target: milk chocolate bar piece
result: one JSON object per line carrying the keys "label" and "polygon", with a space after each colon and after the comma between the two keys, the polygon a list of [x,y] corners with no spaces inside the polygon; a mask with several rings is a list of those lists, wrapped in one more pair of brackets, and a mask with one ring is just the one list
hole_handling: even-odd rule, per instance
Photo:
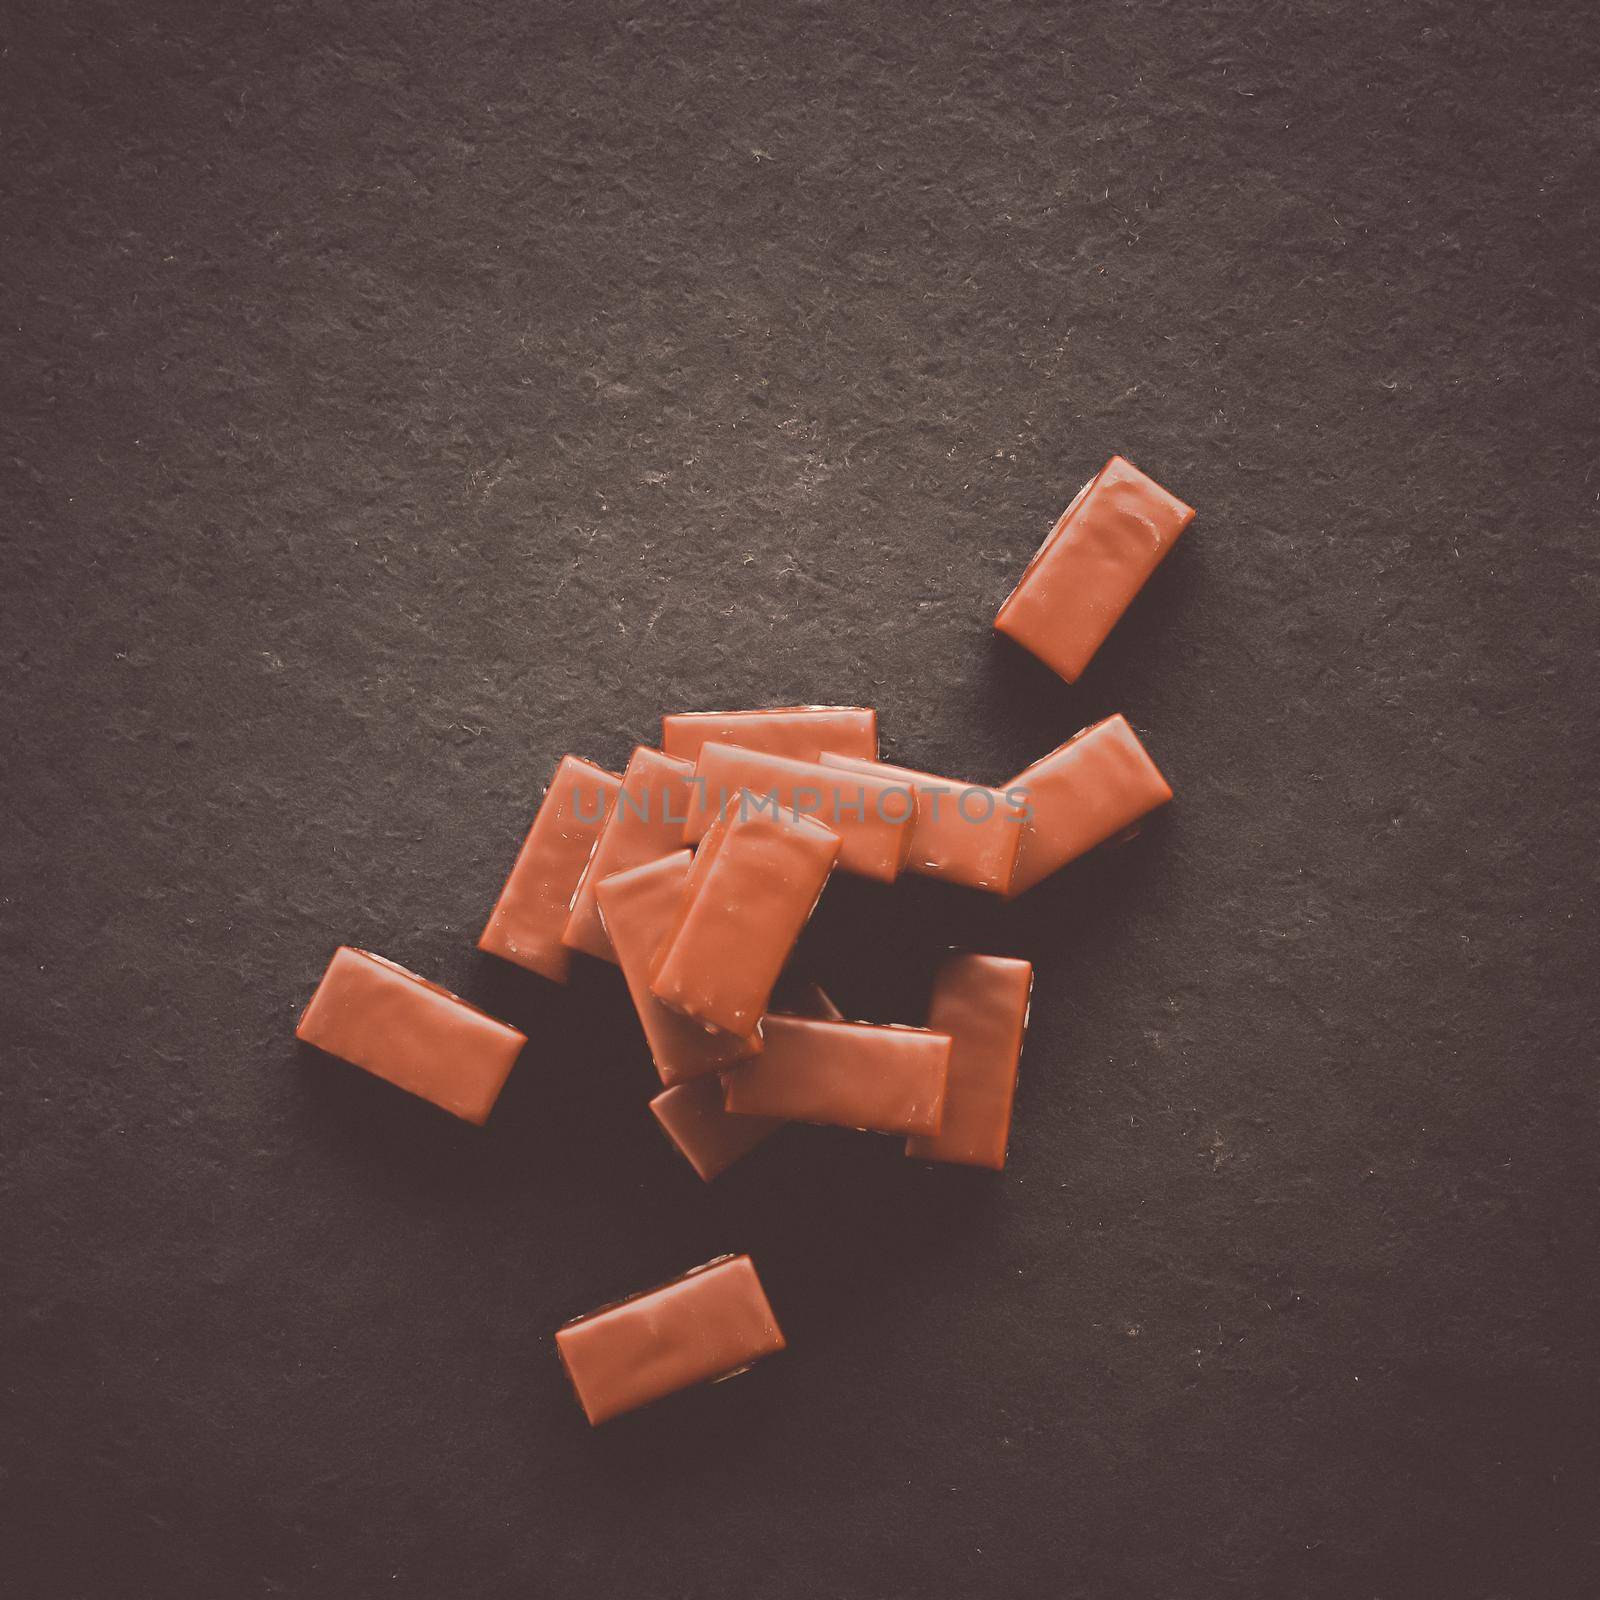
{"label": "milk chocolate bar piece", "polygon": [[1120,456],[1114,456],[1072,502],[1025,570],[1019,583],[1000,608],[994,627],[1026,648],[1070,683],[1075,681],[1148,578],[1196,513]]}
{"label": "milk chocolate bar piece", "polygon": [[694,762],[706,742],[724,743],[803,760],[816,760],[825,749],[873,760],[878,754],[876,711],[868,708],[803,706],[757,710],[668,714],[662,720],[662,748],[667,754]]}
{"label": "milk chocolate bar piece", "polygon": [[703,840],[687,880],[679,912],[652,965],[649,988],[657,999],[710,1027],[741,1036],[751,1035],[760,1021],[785,964],[818,899],[840,849],[839,837],[810,818],[730,810]]}
{"label": "milk chocolate bar piece", "polygon": [[785,1017],[774,1014],[764,1018],[762,1055],[723,1074],[725,1110],[745,1115],[762,1115],[890,1133],[933,1134],[940,1130],[951,1046],[950,1036],[922,1029]]}
{"label": "milk chocolate bar piece", "polygon": [[789,816],[810,815],[840,837],[839,868],[884,882],[893,882],[908,859],[916,799],[909,786],[874,772],[847,772],[823,766],[820,761],[804,761],[708,742],[699,754],[684,837],[686,844],[698,841],[717,817],[731,812],[748,813],[764,810]]}
{"label": "milk chocolate bar piece", "polygon": [[591,1425],[596,1425],[690,1385],[734,1376],[762,1357],[785,1349],[785,1341],[748,1255],[721,1257],[665,1285],[573,1320],[555,1334],[559,1355]]}
{"label": "milk chocolate bar piece", "polygon": [[567,981],[572,954],[562,940],[574,895],[622,783],[618,776],[570,755],[562,758],[501,895],[478,942],[479,948],[558,982]]}
{"label": "milk chocolate bar piece", "polygon": [[650,1109],[674,1145],[704,1181],[709,1182],[781,1127],[782,1118],[740,1115],[724,1109],[722,1083],[714,1074],[665,1089],[649,1102]]}
{"label": "milk chocolate bar piece", "polygon": [[297,1026],[296,1037],[431,1102],[473,1124],[483,1125],[527,1036],[488,1015],[443,988],[374,953],[339,946]]}
{"label": "milk chocolate bar piece", "polygon": [[603,878],[667,857],[681,848],[693,765],[644,746],[635,748],[623,776],[617,798],[574,895],[562,942],[568,947],[614,963],[617,959],[599,912],[594,889]]}
{"label": "milk chocolate bar piece", "polygon": [[1020,845],[1023,819],[1004,794],[991,788],[957,782],[899,766],[826,753],[820,759],[822,765],[845,771],[875,773],[912,790],[916,803],[905,870],[973,888],[1003,893],[1008,889]]}
{"label": "milk chocolate bar piece", "polygon": [[952,1040],[942,1125],[937,1134],[911,1137],[906,1143],[907,1156],[1000,1169],[1004,1167],[1018,1067],[1026,1028],[1032,982],[1032,965],[1024,960],[957,952],[942,962],[934,986],[927,1026]]}
{"label": "milk chocolate bar piece", "polygon": [[1008,793],[1023,795],[1029,814],[1009,892],[1019,894],[1069,862],[1128,829],[1142,817],[1170,801],[1173,793],[1123,716],[1116,715],[1087,728],[1017,776],[1007,786]]}
{"label": "milk chocolate bar piece", "polygon": [[[725,1111],[721,1081],[714,1076],[706,1076],[665,1090],[650,1102],[650,1108],[668,1137],[704,1181],[711,1181],[782,1125],[782,1119],[741,1115]],[[818,984],[808,982],[797,987],[788,1013],[842,1021],[842,1014]]]}
{"label": "milk chocolate bar piece", "polygon": [[667,1007],[649,991],[649,968],[664,938],[677,921],[691,868],[691,853],[681,849],[669,857],[601,879],[596,889],[598,907],[619,962],[661,1081],[670,1088],[715,1073],[759,1049],[759,1036],[746,1038],[715,1031]]}

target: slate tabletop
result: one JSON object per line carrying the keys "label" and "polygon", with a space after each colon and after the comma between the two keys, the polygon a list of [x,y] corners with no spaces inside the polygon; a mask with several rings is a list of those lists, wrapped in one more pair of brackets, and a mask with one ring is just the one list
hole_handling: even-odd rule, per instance
{"label": "slate tabletop", "polygon": [[[1595,882],[1599,24],[1591,5],[1342,0],[909,7],[885,4],[9,0],[0,19],[0,537],[4,542],[3,1094],[0,1098],[0,1591],[30,1600],[595,1596],[888,1600],[978,1596],[1574,1600],[1600,1593]],[[917,1021],[936,953],[954,943],[1033,959],[1037,991],[1005,1174],[914,1166],[891,1139],[795,1128],[706,1188],[644,1112],[655,1080],[614,972],[590,963],[565,990],[479,954],[473,943],[561,753],[619,766],[664,710],[798,702],[874,704],[890,759],[996,783],[1105,713],[1128,714],[1178,798],[1144,835],[1006,906],[928,884],[830,889],[803,954],[851,1015]],[[550,1343],[562,1320],[730,1250],[753,1252],[792,1347],[745,1377],[590,1431]],[[523,1027],[532,1038],[487,1130],[474,1130],[293,1042],[294,1021],[338,942],[376,948]],[[1115,451],[1198,507],[1199,518],[1076,687],[991,633],[994,610],[1067,498]]]}

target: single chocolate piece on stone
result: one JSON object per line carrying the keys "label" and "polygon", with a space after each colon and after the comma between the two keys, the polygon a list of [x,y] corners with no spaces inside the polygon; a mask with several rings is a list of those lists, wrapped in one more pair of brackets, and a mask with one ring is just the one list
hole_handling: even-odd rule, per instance
{"label": "single chocolate piece on stone", "polygon": [[296,1037],[415,1094],[476,1125],[484,1123],[526,1039],[521,1032],[491,1017],[445,989],[380,956],[350,947],[338,948],[296,1028]]}
{"label": "single chocolate piece on stone", "polygon": [[1117,715],[1089,727],[1012,779],[1006,790],[1025,805],[1028,816],[1010,889],[1012,895],[1023,892],[1071,861],[1120,834],[1173,797],[1170,788],[1123,716]]}
{"label": "single chocolate piece on stone", "polygon": [[1196,513],[1122,457],[1114,456],[1074,500],[1030,562],[996,617],[995,628],[1023,646],[1070,683],[1077,679],[1129,604]]}
{"label": "single chocolate piece on stone", "polygon": [[749,1256],[720,1257],[672,1282],[583,1316],[562,1327],[555,1336],[559,1354],[590,1424],[596,1425],[688,1386],[733,1376],[766,1355],[785,1349],[785,1341]]}

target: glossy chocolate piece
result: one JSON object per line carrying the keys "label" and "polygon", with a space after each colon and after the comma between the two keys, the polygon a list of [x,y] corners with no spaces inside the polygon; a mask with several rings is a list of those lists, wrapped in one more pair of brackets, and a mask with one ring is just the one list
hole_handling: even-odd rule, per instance
{"label": "glossy chocolate piece", "polygon": [[942,1125],[937,1134],[908,1138],[905,1154],[916,1158],[1002,1169],[1005,1161],[1018,1068],[1026,1030],[1033,973],[1028,961],[970,953],[956,953],[944,960],[936,977],[928,1017],[928,1027],[952,1038]]}
{"label": "glossy chocolate piece", "polygon": [[667,714],[662,718],[662,748],[667,754],[695,762],[707,742],[723,743],[802,760],[816,760],[825,749],[873,760],[878,754],[876,711],[866,708],[804,706],[741,711]]}
{"label": "glossy chocolate piece", "polygon": [[1022,819],[1002,791],[957,782],[899,766],[825,753],[820,764],[844,771],[876,773],[915,792],[916,803],[905,871],[991,892],[1006,893],[1016,863],[1022,832]]}
{"label": "glossy chocolate piece", "polygon": [[950,1036],[921,1029],[774,1016],[764,1018],[762,1055],[723,1074],[725,1109],[731,1112],[900,1134],[930,1134],[939,1132],[951,1049]]}
{"label": "glossy chocolate piece", "polygon": [[618,776],[570,755],[562,758],[493,912],[478,942],[479,948],[558,982],[567,981],[572,953],[562,941],[574,895],[622,783]]}
{"label": "glossy chocolate piece", "polygon": [[527,1036],[490,1016],[445,989],[376,954],[349,947],[339,947],[296,1027],[297,1038],[355,1065],[476,1125],[484,1124]]}
{"label": "glossy chocolate piece", "polygon": [[649,1102],[650,1109],[670,1140],[703,1180],[708,1183],[784,1124],[781,1118],[741,1115],[725,1110],[721,1080],[715,1074],[665,1089]]}
{"label": "glossy chocolate piece", "polygon": [[605,877],[656,861],[681,849],[693,766],[645,746],[635,748],[622,779],[619,793],[574,895],[562,940],[567,947],[615,963],[616,956],[596,903],[595,886]]}
{"label": "glossy chocolate piece", "polygon": [[[782,1119],[741,1115],[725,1110],[721,1080],[709,1075],[665,1090],[650,1102],[650,1108],[669,1139],[705,1182],[711,1181],[782,1125]],[[842,1021],[842,1014],[820,986],[810,982],[798,986],[784,1013]]]}
{"label": "glossy chocolate piece", "polygon": [[1077,857],[1124,832],[1145,815],[1171,800],[1172,791],[1123,716],[1119,714],[1089,727],[1015,777],[1007,787],[1008,792],[1023,794],[1029,812],[1010,893],[1019,894]]}
{"label": "glossy chocolate piece", "polygon": [[1001,607],[994,625],[1070,682],[1075,681],[1135,596],[1196,513],[1120,456],[1114,456],[1072,502],[1025,570],[1019,583]]}
{"label": "glossy chocolate piece", "polygon": [[597,886],[597,900],[661,1081],[670,1087],[712,1074],[753,1053],[760,1043],[759,1037],[743,1038],[709,1029],[663,1004],[650,991],[649,969],[664,939],[677,922],[691,869],[691,853],[681,849],[667,858],[603,878]]}
{"label": "glossy chocolate piece", "polygon": [[840,852],[840,838],[812,819],[741,812],[735,807],[704,838],[686,883],[680,910],[653,963],[649,988],[657,999],[710,1027],[741,1036],[753,1033]]}
{"label": "glossy chocolate piece", "polygon": [[708,742],[698,756],[684,839],[689,844],[699,840],[718,816],[767,808],[789,816],[800,814],[813,817],[840,837],[839,868],[880,881],[893,882],[905,864],[911,842],[916,800],[907,785],[875,772],[842,771],[815,761],[804,761]]}
{"label": "glossy chocolate piece", "polygon": [[555,1334],[559,1354],[590,1424],[596,1425],[689,1386],[736,1375],[764,1356],[783,1350],[786,1344],[749,1256],[720,1257],[676,1280],[569,1322]]}

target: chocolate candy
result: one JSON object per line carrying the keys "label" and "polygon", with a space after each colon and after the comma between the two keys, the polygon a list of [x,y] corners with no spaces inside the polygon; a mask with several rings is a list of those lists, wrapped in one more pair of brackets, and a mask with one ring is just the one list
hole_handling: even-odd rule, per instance
{"label": "chocolate candy", "polygon": [[878,753],[876,711],[866,708],[804,706],[758,710],[669,714],[662,718],[662,749],[670,755],[694,762],[706,742],[724,743],[803,760],[816,760],[825,749],[873,760]]}
{"label": "chocolate candy", "polygon": [[1067,508],[996,616],[995,628],[1026,648],[1070,683],[1076,680],[1137,593],[1196,513],[1120,456],[1114,456]]}
{"label": "chocolate candy", "polygon": [[785,1349],[785,1342],[749,1256],[722,1256],[668,1284],[578,1318],[561,1328],[555,1336],[560,1357],[591,1425],[596,1425],[688,1386],[733,1376],[766,1355]]}
{"label": "chocolate candy", "polygon": [[574,895],[561,941],[568,947],[614,963],[617,959],[596,904],[595,887],[603,878],[662,858],[681,849],[693,766],[641,745],[634,750],[622,779],[620,790]]}
{"label": "chocolate candy", "polygon": [[1116,715],[1089,727],[1015,777],[1007,787],[1008,794],[1022,795],[1029,811],[1010,893],[1019,894],[1074,859],[1128,829],[1141,818],[1172,799],[1172,791],[1123,716]]}
{"label": "chocolate candy", "polygon": [[839,770],[875,774],[914,792],[915,810],[904,870],[965,886],[1002,893],[1008,890],[1022,835],[1022,818],[1003,793],[986,787],[964,784],[894,765],[826,753],[820,759],[821,765]]}
{"label": "chocolate candy", "polygon": [[649,969],[666,935],[677,923],[691,869],[691,853],[683,849],[668,857],[601,880],[596,889],[598,907],[618,959],[658,1073],[666,1086],[682,1085],[732,1064],[760,1047],[759,1037],[745,1038],[711,1030],[661,1003],[650,991]]}
{"label": "chocolate candy", "polygon": [[479,948],[558,982],[567,981],[572,953],[562,941],[575,892],[622,783],[618,776],[570,755],[563,757],[491,916],[478,942]]}
{"label": "chocolate candy", "polygon": [[492,1018],[445,989],[380,956],[350,947],[339,947],[297,1025],[296,1037],[390,1082],[474,1124],[483,1125],[526,1038],[521,1032]]}
{"label": "chocolate candy", "polygon": [[770,1015],[763,1020],[762,1055],[723,1074],[726,1111],[901,1134],[931,1134],[939,1132],[951,1049],[950,1036],[926,1030],[850,1022],[835,1022]]}
{"label": "chocolate candy", "polygon": [[873,772],[845,772],[814,761],[804,761],[708,742],[698,756],[684,840],[691,844],[701,838],[716,818],[731,812],[753,813],[761,808],[791,816],[812,815],[841,839],[838,864],[842,870],[892,883],[907,860],[915,811],[914,795],[907,785]]}
{"label": "chocolate candy", "polygon": [[775,984],[821,892],[841,848],[838,836],[810,818],[740,811],[736,806],[704,838],[689,874],[677,918],[664,939],[650,972],[650,991],[657,999],[713,1028],[745,1037],[752,1033],[766,1009]]}
{"label": "chocolate candy", "polygon": [[[709,1182],[782,1125],[782,1119],[741,1115],[725,1111],[721,1081],[712,1075],[666,1089],[650,1102],[650,1108],[668,1137],[703,1180]],[[819,985],[808,982],[798,986],[786,1013],[842,1021],[842,1014]]]}
{"label": "chocolate candy", "polygon": [[724,1108],[722,1083],[715,1075],[667,1088],[650,1101],[648,1106],[673,1144],[705,1182],[711,1181],[782,1125],[783,1119],[730,1113]]}
{"label": "chocolate candy", "polygon": [[1032,965],[1024,960],[957,952],[943,961],[936,977],[928,1018],[928,1027],[952,1038],[942,1124],[937,1134],[908,1138],[907,1156],[1000,1169],[1004,1166],[1018,1066],[1026,1028],[1032,981]]}

